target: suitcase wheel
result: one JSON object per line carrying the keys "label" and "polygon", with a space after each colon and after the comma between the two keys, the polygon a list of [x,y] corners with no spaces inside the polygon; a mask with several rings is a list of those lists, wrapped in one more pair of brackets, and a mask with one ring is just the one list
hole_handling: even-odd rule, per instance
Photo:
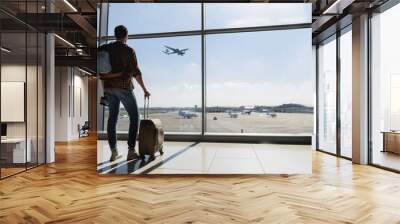
{"label": "suitcase wheel", "polygon": [[145,154],[140,154],[140,157],[143,161],[145,158]]}
{"label": "suitcase wheel", "polygon": [[164,153],[163,148],[163,144],[162,145],[161,144],[159,149],[160,155],[163,155]]}
{"label": "suitcase wheel", "polygon": [[153,154],[154,155],[150,155],[150,160],[154,160],[155,159],[155,155]]}

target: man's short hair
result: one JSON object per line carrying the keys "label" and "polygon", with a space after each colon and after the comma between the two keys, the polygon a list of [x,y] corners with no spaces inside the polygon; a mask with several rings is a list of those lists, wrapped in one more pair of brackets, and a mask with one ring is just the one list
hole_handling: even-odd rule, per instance
{"label": "man's short hair", "polygon": [[128,31],[126,27],[122,25],[119,25],[115,27],[114,32],[115,36],[117,39],[121,39],[125,38],[128,34]]}

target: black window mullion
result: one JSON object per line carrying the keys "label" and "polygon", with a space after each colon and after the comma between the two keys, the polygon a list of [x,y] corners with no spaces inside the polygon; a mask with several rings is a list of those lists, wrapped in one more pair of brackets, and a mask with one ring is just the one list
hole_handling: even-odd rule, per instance
{"label": "black window mullion", "polygon": [[206,77],[205,70],[206,72],[205,65],[205,34],[204,30],[205,16],[205,12],[204,7],[205,7],[204,3],[201,3],[201,55],[202,53],[201,62],[201,72],[202,78],[201,76],[202,88],[202,126],[201,135],[204,135],[206,131],[206,82]]}
{"label": "black window mullion", "polygon": [[340,158],[341,154],[341,87],[340,89],[341,81],[341,69],[340,48],[340,42],[341,32],[337,30],[336,37],[336,153]]}
{"label": "black window mullion", "polygon": [[316,66],[315,64],[316,74],[315,78],[316,88],[316,98],[315,102],[316,102],[315,108],[316,108],[315,112],[316,114],[315,116],[316,120],[316,124],[315,129],[316,127],[315,134],[316,132],[315,143],[316,147],[315,147],[318,151],[319,147],[319,98],[320,92],[319,94],[320,89],[319,82],[319,44],[317,44],[315,50],[316,57],[315,58]]}
{"label": "black window mullion", "polygon": [[[40,165],[39,164],[39,32],[36,32],[36,77],[36,166]],[[36,3],[36,13],[39,14],[39,0],[37,0]]]}
{"label": "black window mullion", "polygon": [[[25,76],[24,95],[24,99],[25,97],[24,104],[24,110],[25,138],[25,169],[26,171],[28,167],[27,162],[28,157],[27,153],[28,145],[27,138],[28,140],[27,132],[28,130],[27,125],[28,121],[27,116],[27,93],[28,67],[28,27],[26,23],[25,28]],[[27,4],[28,4],[27,0],[25,2],[25,21],[27,21]]]}
{"label": "black window mullion", "polygon": [[[2,108],[1,107],[1,91],[2,75],[1,71],[2,63],[2,52],[0,52],[0,112]],[[1,154],[2,150],[2,144],[0,144],[0,179],[2,179],[2,166],[3,166],[2,162],[2,158]],[[3,23],[0,23],[0,48],[2,45],[2,34],[1,29],[2,31],[1,27],[2,29],[1,24]],[[0,114],[0,124],[2,124],[1,119],[1,111]]]}

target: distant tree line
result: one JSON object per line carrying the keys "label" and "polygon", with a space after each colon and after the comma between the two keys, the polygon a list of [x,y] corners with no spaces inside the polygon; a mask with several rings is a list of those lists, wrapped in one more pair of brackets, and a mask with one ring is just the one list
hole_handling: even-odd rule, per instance
{"label": "distant tree line", "polygon": [[[262,113],[263,112],[268,113],[266,112],[279,113],[313,113],[314,107],[307,106],[300,104],[288,103],[290,104],[284,104],[276,106],[262,106],[258,105],[253,107],[241,106],[234,107],[224,106],[214,106],[206,108],[206,112],[213,113],[239,112],[244,112],[242,111],[250,110],[253,112],[258,112]],[[193,107],[150,107],[151,113],[159,113],[176,112],[181,110],[185,110],[197,112],[201,113],[203,108],[195,106]],[[121,110],[125,110],[122,107]]]}

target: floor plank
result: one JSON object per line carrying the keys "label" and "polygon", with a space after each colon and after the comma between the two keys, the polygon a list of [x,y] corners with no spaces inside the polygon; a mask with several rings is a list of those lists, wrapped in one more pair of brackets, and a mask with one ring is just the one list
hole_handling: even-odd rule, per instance
{"label": "floor plank", "polygon": [[96,171],[96,139],[92,138],[85,139],[67,144],[57,144],[56,163],[40,167],[7,179],[0,181],[0,223],[180,223],[400,223],[400,175],[368,166],[353,165],[351,162],[318,152],[313,152],[313,175],[273,175],[251,176],[247,175],[221,176],[160,176],[156,175],[151,177],[98,175]]}

